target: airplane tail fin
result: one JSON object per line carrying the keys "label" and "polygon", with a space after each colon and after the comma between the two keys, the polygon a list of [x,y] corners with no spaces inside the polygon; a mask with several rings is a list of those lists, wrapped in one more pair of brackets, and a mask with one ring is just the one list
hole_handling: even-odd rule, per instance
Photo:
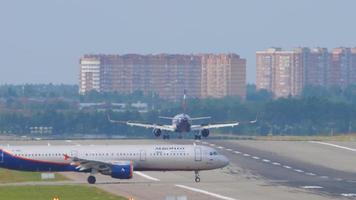
{"label": "airplane tail fin", "polygon": [[183,113],[186,113],[187,105],[186,98],[187,96],[186,91],[187,93],[186,89],[184,89],[183,100],[182,105]]}

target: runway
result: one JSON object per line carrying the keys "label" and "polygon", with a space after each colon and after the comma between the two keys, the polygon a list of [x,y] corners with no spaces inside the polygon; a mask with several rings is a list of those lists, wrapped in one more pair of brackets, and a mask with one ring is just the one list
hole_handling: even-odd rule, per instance
{"label": "runway", "polygon": [[[146,144],[179,143],[190,144],[194,143],[213,147],[230,159],[230,165],[223,169],[200,172],[201,183],[194,183],[194,172],[151,172],[135,173],[132,180],[119,180],[106,176],[97,176],[98,183],[94,186],[112,193],[141,200],[161,199],[166,200],[202,200],[208,199],[241,200],[262,199],[266,200],[305,199],[321,200],[338,199],[356,199],[356,158],[356,152],[347,149],[356,147],[356,142],[342,143],[334,143],[344,148],[323,144],[308,142],[263,141],[213,140],[204,140],[200,142],[191,140],[91,140],[79,141],[64,140],[60,141],[16,141],[0,142],[6,145],[21,145],[45,144],[51,146],[62,144],[71,145],[123,144]],[[86,184],[87,175],[79,173],[62,173],[73,180],[73,184]]]}
{"label": "runway", "polygon": [[[308,189],[318,194],[331,196],[335,198],[344,197],[356,197],[356,172],[344,171],[336,167],[341,163],[336,161],[342,159],[351,167],[356,165],[356,152],[351,152],[355,155],[350,155],[350,149],[344,148],[333,148],[334,154],[340,154],[340,156],[333,157],[331,155],[320,163],[316,163],[319,156],[323,157],[323,149],[330,150],[330,146],[322,146],[317,143],[307,142],[241,142],[235,141],[231,142],[225,141],[212,141],[208,142],[203,142],[207,145],[221,149],[221,152],[229,158],[232,163],[250,171],[252,173],[262,177],[267,181],[271,183],[275,183],[292,187]],[[306,153],[298,156],[293,150],[293,145],[302,145],[303,149]],[[319,149],[318,153],[312,150],[314,147]],[[308,162],[305,160],[314,160],[314,162]],[[278,145],[271,148],[270,147],[274,145]]]}

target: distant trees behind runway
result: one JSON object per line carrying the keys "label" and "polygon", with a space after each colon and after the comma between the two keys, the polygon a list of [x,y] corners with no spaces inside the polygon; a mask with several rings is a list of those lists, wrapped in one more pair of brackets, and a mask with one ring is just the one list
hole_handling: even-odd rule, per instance
{"label": "distant trees behind runway", "polygon": [[[181,102],[172,102],[161,99],[156,95],[145,95],[139,91],[129,95],[110,93],[103,94],[94,92],[84,96],[78,95],[78,88],[74,85],[6,85],[0,86],[0,133],[13,133],[21,135],[28,134],[31,127],[53,127],[53,134],[97,134],[131,136],[142,136],[153,137],[150,129],[137,128],[114,124],[110,123],[107,119],[108,114],[114,119],[124,121],[128,120],[164,124],[172,123],[168,120],[158,119],[158,116],[173,116],[178,113],[182,112]],[[247,121],[255,119],[256,115],[259,121],[255,124],[243,124],[234,128],[228,128],[213,130],[217,132],[246,135],[325,135],[356,132],[356,86],[350,86],[344,89],[332,88],[306,87],[301,96],[276,99],[267,91],[256,91],[254,85],[247,85],[247,99],[243,102],[237,97],[228,97],[221,99],[188,99],[187,113],[192,117],[211,116],[211,120],[196,121],[196,123],[216,123],[236,121]],[[120,103],[129,105],[138,101],[147,103],[148,110],[143,112],[128,106],[116,111],[110,103]],[[102,107],[80,108],[82,102],[91,103],[105,102]]]}

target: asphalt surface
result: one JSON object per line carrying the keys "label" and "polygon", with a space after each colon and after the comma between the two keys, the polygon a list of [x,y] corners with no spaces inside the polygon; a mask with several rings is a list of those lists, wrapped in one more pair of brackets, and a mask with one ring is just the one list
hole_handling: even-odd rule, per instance
{"label": "asphalt surface", "polygon": [[[169,200],[202,200],[208,199],[243,200],[260,200],[311,199],[315,200],[344,199],[356,199],[356,170],[352,167],[356,166],[356,148],[354,152],[352,147],[356,147],[356,142],[342,143],[332,143],[341,147],[308,142],[286,142],[282,141],[274,142],[207,140],[199,142],[188,140],[172,140],[168,141],[158,140],[91,140],[79,141],[65,140],[61,141],[0,141],[0,144],[17,145],[49,144],[50,147],[60,144],[74,145],[103,144],[131,144],[180,143],[191,144],[195,142],[204,145],[213,147],[229,158],[231,164],[223,169],[200,172],[201,183],[194,183],[194,172],[143,172],[143,174],[134,174],[134,178],[129,180],[119,180],[106,176],[98,175],[96,187],[115,194],[142,200],[160,199]],[[62,173],[74,181],[70,183],[66,182],[58,184],[86,184],[87,174],[77,173]]]}
{"label": "asphalt surface", "polygon": [[[212,141],[206,144],[214,146],[230,159],[230,162],[243,168],[243,169],[247,169],[252,173],[261,176],[269,182],[276,183],[292,187],[309,189],[313,189],[315,193],[325,194],[336,198],[341,196],[356,197],[356,173],[348,172],[334,169],[320,165],[312,164],[301,160],[297,160],[286,156],[282,156],[275,152],[270,152],[246,146],[237,142],[217,141]],[[288,151],[288,149],[280,149],[280,151]],[[338,149],[334,151],[340,151],[340,154],[344,153]],[[330,156],[329,161],[334,162]],[[324,148],[326,147],[320,146],[318,148]],[[303,155],[306,157],[310,155]],[[310,144],[311,146],[316,144]],[[350,157],[349,159],[354,159]]]}

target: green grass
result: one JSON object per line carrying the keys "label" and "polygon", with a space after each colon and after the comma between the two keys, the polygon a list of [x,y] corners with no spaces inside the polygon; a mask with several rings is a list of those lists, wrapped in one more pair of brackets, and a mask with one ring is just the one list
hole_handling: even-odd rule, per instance
{"label": "green grass", "polygon": [[60,200],[120,200],[128,200],[123,197],[119,197],[103,191],[94,187],[90,186],[66,185],[68,186],[0,186],[0,200],[51,200],[55,197],[59,197]]}
{"label": "green grass", "polygon": [[41,173],[39,172],[27,172],[11,170],[4,169],[0,169],[0,183],[13,183],[17,182],[42,181],[57,181],[68,180],[68,179],[60,174],[55,174],[55,179],[51,179],[43,180],[41,178]]}

